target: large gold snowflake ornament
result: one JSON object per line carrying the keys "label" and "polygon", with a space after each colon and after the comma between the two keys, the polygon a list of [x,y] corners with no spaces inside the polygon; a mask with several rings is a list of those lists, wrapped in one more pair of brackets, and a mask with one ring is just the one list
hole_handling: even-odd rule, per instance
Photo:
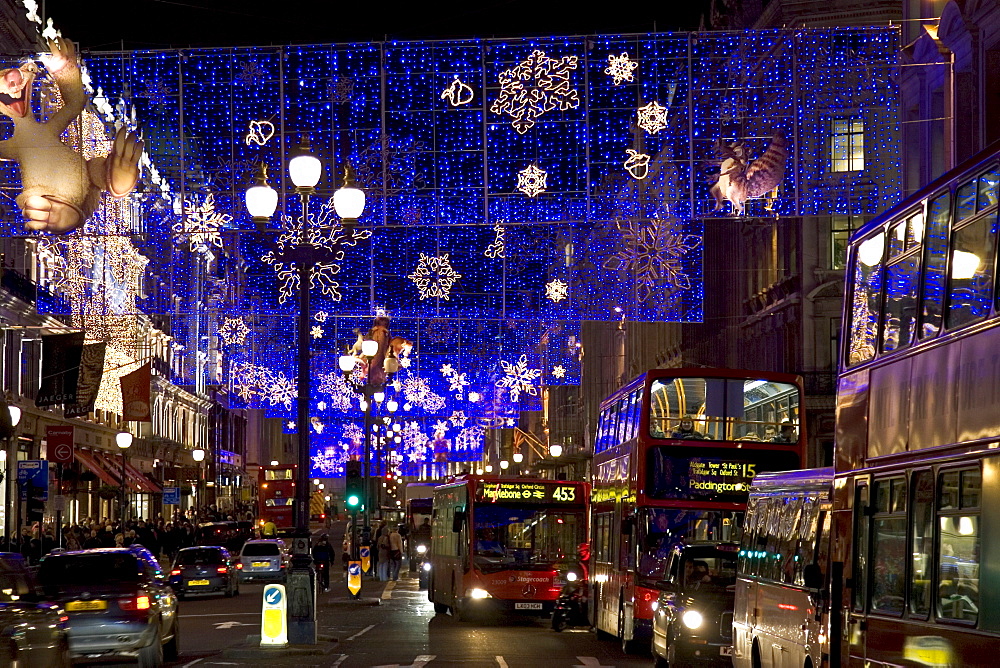
{"label": "large gold snowflake ornament", "polygon": [[420,294],[420,300],[435,297],[450,300],[450,293],[454,283],[463,276],[456,272],[451,266],[448,253],[438,256],[430,256],[420,253],[420,259],[414,272],[406,277],[414,282]]}
{"label": "large gold snowflake ornament", "polygon": [[555,279],[546,284],[546,297],[553,302],[557,303],[568,298],[569,285],[560,279]]}
{"label": "large gold snowflake ornament", "polygon": [[691,288],[690,278],[683,271],[682,262],[685,255],[700,245],[702,239],[695,235],[685,235],[673,231],[666,220],[655,218],[645,224],[632,220],[618,222],[617,227],[621,234],[621,246],[617,254],[609,257],[603,265],[606,269],[625,272],[635,279],[638,301],[646,301],[658,287],[663,287],[670,291]]}
{"label": "large gold snowflake ornament", "polygon": [[629,59],[628,54],[624,51],[620,57],[612,54],[608,58],[608,67],[603,71],[613,77],[613,85],[618,86],[625,82],[630,82],[634,81],[633,71],[638,67],[638,63]]}
{"label": "large gold snowflake ornament", "polygon": [[518,182],[517,189],[530,198],[533,198],[539,194],[546,192],[547,184],[547,172],[541,169],[534,163],[518,173]]}
{"label": "large gold snowflake ornament", "polygon": [[667,108],[654,101],[638,109],[638,120],[637,125],[650,134],[656,134],[661,130],[667,128]]}
{"label": "large gold snowflake ornament", "polygon": [[217,332],[225,345],[243,345],[250,330],[241,318],[227,318]]}
{"label": "large gold snowflake ornament", "polygon": [[578,91],[570,86],[570,73],[578,67],[578,56],[567,56],[557,59],[550,58],[542,50],[534,50],[527,58],[516,66],[501,73],[498,79],[501,87],[499,96],[492,104],[490,110],[496,114],[506,114],[512,117],[511,124],[518,133],[525,134],[544,113],[558,109],[563,111],[577,108],[580,102]]}
{"label": "large gold snowflake ornament", "polygon": [[183,219],[172,226],[175,235],[180,241],[186,236],[191,252],[208,253],[211,246],[222,247],[222,242],[219,229],[232,223],[232,215],[216,211],[213,193],[209,192],[200,203],[195,197],[185,199]]}

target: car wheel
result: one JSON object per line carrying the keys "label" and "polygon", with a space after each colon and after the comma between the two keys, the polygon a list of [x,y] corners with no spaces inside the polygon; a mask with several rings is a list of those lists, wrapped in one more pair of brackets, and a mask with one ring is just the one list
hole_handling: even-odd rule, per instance
{"label": "car wheel", "polygon": [[179,641],[180,637],[179,628],[179,621],[175,616],[173,630],[173,636],[169,642],[164,647],[163,652],[164,658],[168,661],[176,661],[179,656]]}
{"label": "car wheel", "polygon": [[439,603],[435,602],[433,603],[435,614],[446,614],[449,610],[449,606]]}
{"label": "car wheel", "polygon": [[228,583],[224,593],[225,598],[232,598],[234,595],[234,588],[232,584],[233,583]]}
{"label": "car wheel", "polygon": [[138,668],[159,668],[162,666],[164,657],[164,649],[159,637],[160,636],[156,636],[150,645],[141,649],[138,654]]}
{"label": "car wheel", "polygon": [[566,614],[561,611],[554,611],[552,619],[552,629],[557,632],[561,632],[568,627]]}
{"label": "car wheel", "polygon": [[669,668],[670,664],[666,659],[657,655],[654,650],[653,654],[654,658],[654,668]]}

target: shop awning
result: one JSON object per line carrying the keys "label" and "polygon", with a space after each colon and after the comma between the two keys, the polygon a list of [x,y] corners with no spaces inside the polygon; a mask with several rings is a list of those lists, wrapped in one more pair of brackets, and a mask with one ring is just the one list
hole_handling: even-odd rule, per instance
{"label": "shop awning", "polygon": [[105,467],[103,460],[99,460],[93,457],[94,453],[91,451],[83,451],[76,449],[74,453],[75,458],[86,468],[95,474],[104,484],[117,487],[120,486],[120,479],[109,472]]}
{"label": "shop awning", "polygon": [[[161,493],[162,489],[150,480],[126,461],[124,467],[127,482],[132,491],[151,493]],[[122,465],[122,461],[120,457],[115,457],[109,453],[99,453],[95,452],[96,458],[104,462],[108,470],[117,471],[119,480],[121,475]]]}

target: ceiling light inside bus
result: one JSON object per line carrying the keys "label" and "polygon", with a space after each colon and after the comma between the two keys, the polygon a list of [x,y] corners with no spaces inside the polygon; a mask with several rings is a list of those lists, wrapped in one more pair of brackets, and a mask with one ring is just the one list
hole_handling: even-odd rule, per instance
{"label": "ceiling light inside bus", "polygon": [[952,256],[952,278],[956,280],[967,280],[973,278],[979,269],[981,264],[981,260],[979,256],[970,252],[955,250]]}
{"label": "ceiling light inside bus", "polygon": [[858,259],[864,266],[873,267],[880,263],[883,255],[884,245],[884,234],[880,233],[863,242],[859,247],[858,252]]}
{"label": "ceiling light inside bus", "polygon": [[975,534],[975,527],[972,518],[967,516],[963,516],[959,518],[958,527],[958,533],[963,536],[969,536]]}

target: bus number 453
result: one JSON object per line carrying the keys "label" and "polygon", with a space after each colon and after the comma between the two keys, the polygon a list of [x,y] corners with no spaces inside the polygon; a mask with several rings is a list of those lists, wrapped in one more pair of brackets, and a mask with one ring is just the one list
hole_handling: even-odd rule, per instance
{"label": "bus number 453", "polygon": [[553,498],[558,501],[569,502],[575,501],[575,487],[570,487],[562,486],[560,487],[556,487],[553,492]]}

